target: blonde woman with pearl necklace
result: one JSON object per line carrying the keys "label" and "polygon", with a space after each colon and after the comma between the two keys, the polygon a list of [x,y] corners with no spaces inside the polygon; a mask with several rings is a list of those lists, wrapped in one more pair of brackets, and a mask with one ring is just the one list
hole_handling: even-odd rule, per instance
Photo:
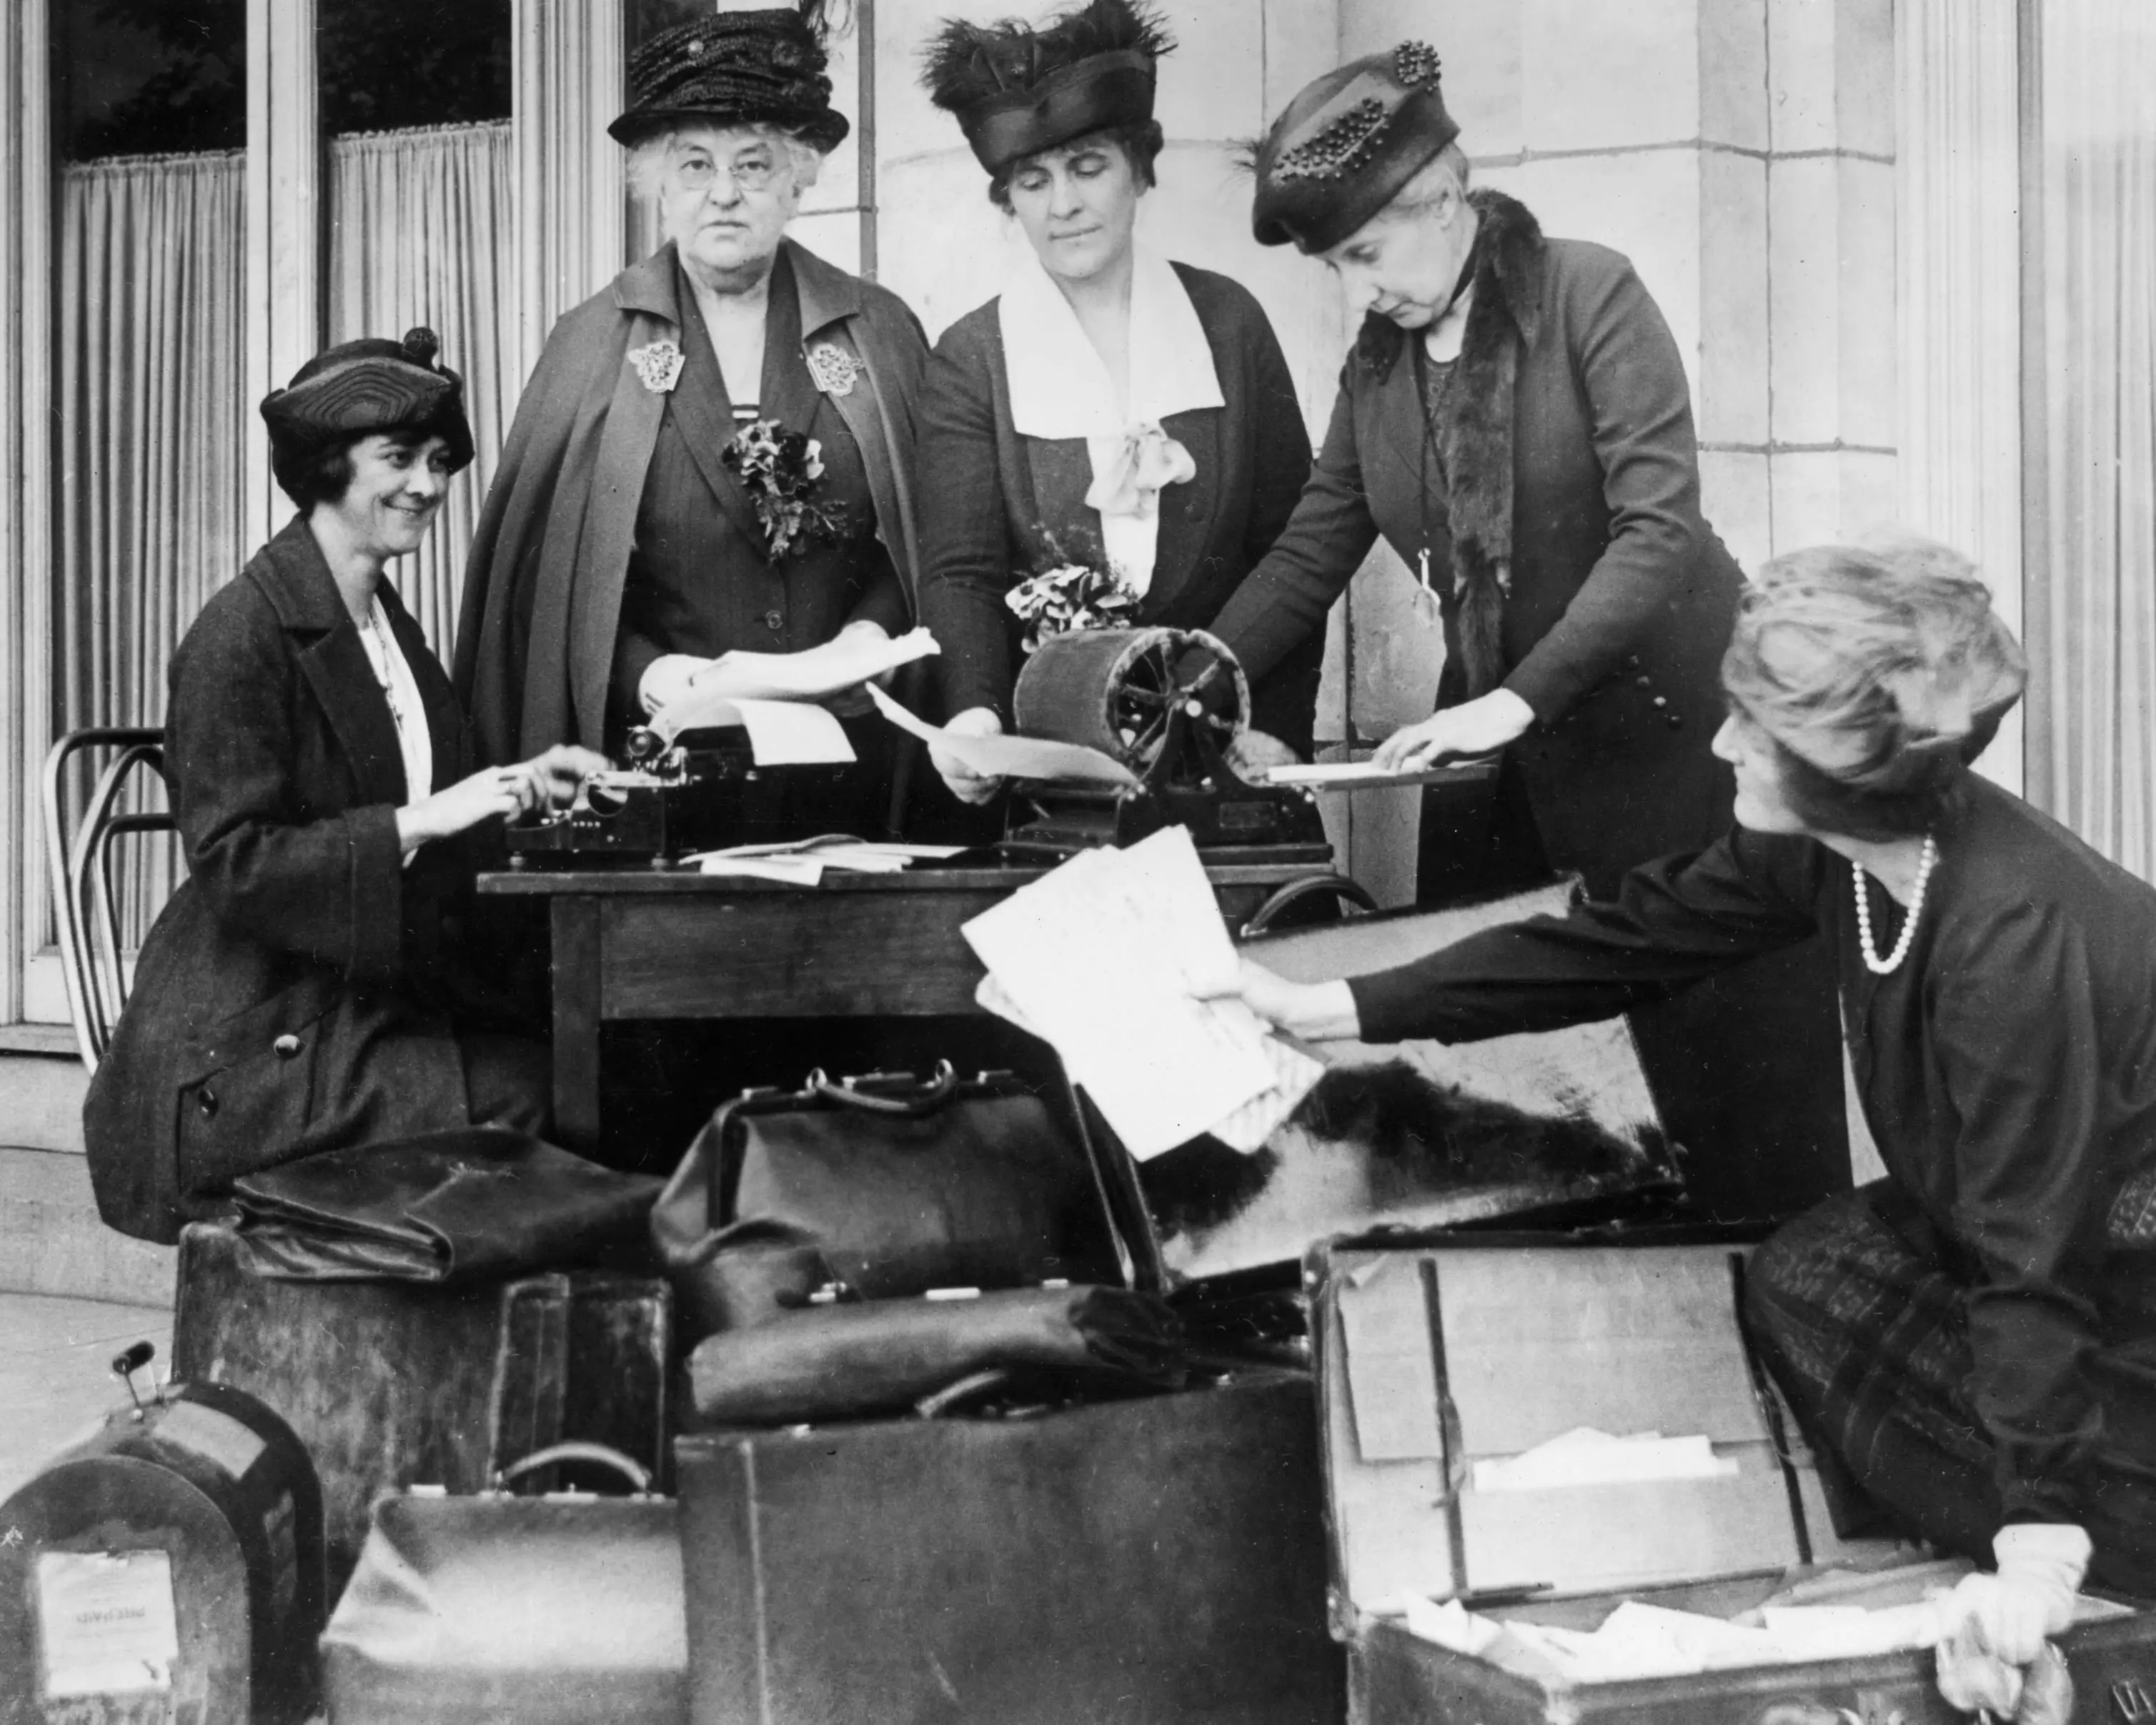
{"label": "blonde woman with pearl necklace", "polygon": [[1246,962],[1240,993],[1267,1019],[1308,1037],[1463,1041],[1604,1018],[1820,932],[1838,952],[1845,1037],[1887,1178],[1829,1201],[1780,1230],[1751,1260],[1746,1295],[1754,1333],[1812,1445],[1843,1461],[1856,1483],[1836,1517],[1844,1531],[1892,1531],[1967,1554],[1984,1566],[1953,1594],[1939,1666],[1942,1692],[1958,1707],[2013,1714],[2025,1682],[2057,1675],[2046,1641],[2066,1626],[2083,1577],[2134,1594],[2156,1591],[2156,893],[2025,803],[1967,770],[2024,687],[2024,659],[1967,563],[1943,547],[1911,541],[1869,551],[1828,547],[1775,559],[1746,596],[1722,673],[1731,707],[1715,747],[1736,770],[1738,830],[1712,847],[1633,870],[1614,900],[1482,934],[1401,968],[1326,983],[1291,984]]}

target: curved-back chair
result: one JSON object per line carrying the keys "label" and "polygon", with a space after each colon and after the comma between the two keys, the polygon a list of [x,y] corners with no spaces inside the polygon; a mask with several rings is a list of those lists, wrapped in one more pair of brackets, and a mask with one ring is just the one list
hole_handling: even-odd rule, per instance
{"label": "curved-back chair", "polygon": [[[144,771],[162,778],[162,731],[151,727],[90,726],[69,733],[54,742],[45,760],[42,790],[45,846],[64,982],[79,1050],[86,1068],[94,1074],[107,1050],[126,999],[126,981],[112,880],[112,853],[116,842],[126,836],[173,830],[174,820],[169,812],[116,813],[117,806],[130,782]],[[69,762],[74,756],[94,748],[114,752],[72,822],[66,809]]]}

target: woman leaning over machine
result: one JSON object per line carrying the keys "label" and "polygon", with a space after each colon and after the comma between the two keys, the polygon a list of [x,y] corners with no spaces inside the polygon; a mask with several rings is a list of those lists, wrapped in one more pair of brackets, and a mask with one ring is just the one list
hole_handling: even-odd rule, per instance
{"label": "woman leaning over machine", "polygon": [[[2156,1591],[2156,894],[2030,807],[1966,770],[2023,687],[2023,658],[1966,563],[1939,547],[1912,543],[1873,553],[1829,547],[1778,558],[1747,595],[1722,674],[1732,706],[1716,746],[1736,771],[1738,831],[1708,850],[1635,869],[1614,901],[1478,935],[1416,963],[1342,982],[1294,986],[1247,965],[1243,994],[1262,1014],[1309,1035],[1466,1040],[1607,1017],[1766,951],[1824,933],[1838,957],[1845,1034],[1862,1101],[1889,1175],[1784,1227],[1754,1256],[1746,1283],[1754,1332],[1815,1448],[1837,1457],[1902,1530],[1998,1564],[1956,1597],[2008,1666],[2029,1665],[2042,1637],[2062,1629],[2086,1565],[2102,1583],[2140,1595]],[[1993,1687],[1981,1704],[2011,1712],[2012,1698]]]}
{"label": "woman leaning over machine", "polygon": [[135,985],[85,1108],[85,1139],[100,1214],[122,1232],[169,1242],[244,1174],[305,1154],[472,1124],[542,1129],[550,1080],[545,1045],[511,1033],[515,1014],[490,989],[467,939],[474,843],[501,818],[565,802],[603,759],[573,747],[475,773],[469,732],[449,680],[384,576],[388,562],[418,547],[439,511],[447,479],[473,457],[459,377],[435,362],[435,336],[417,329],[399,342],[359,340],[326,351],[264,402],[275,477],[300,511],[203,610],[174,655],[165,729],[165,770],[189,872],[144,942]]}
{"label": "woman leaning over machine", "polygon": [[[1640,276],[1624,256],[1596,244],[1545,236],[1532,212],[1511,198],[1469,187],[1470,166],[1441,95],[1436,54],[1409,42],[1319,76],[1288,103],[1258,150],[1253,224],[1261,244],[1293,244],[1332,268],[1362,319],[1316,470],[1287,526],[1214,624],[1253,677],[1323,630],[1327,612],[1382,534],[1442,613],[1445,651],[1434,714],[1386,739],[1376,759],[1394,766],[1504,750],[1493,798],[1466,802],[1449,788],[1427,793],[1420,824],[1417,901],[1440,904],[1576,873],[1599,896],[1635,864],[1717,839],[1729,822],[1731,780],[1709,746],[1721,710],[1716,674],[1743,581],[1703,516],[1690,395],[1676,342]],[[1785,1216],[1846,1182],[1848,1163],[1826,956],[1815,949],[1781,955],[1632,1022],[1667,1130],[1694,1154],[1691,1187],[1701,1208],[1725,1218]]]}
{"label": "woman leaning over machine", "polygon": [[[849,122],[832,108],[818,0],[800,7],[736,5],[654,35],[631,59],[629,105],[608,129],[629,150],[632,182],[658,199],[666,244],[559,322],[527,388],[479,523],[463,604],[455,670],[485,754],[496,760],[563,739],[599,747],[694,685],[724,695],[734,675],[857,631],[879,638],[903,632],[911,614],[912,401],[927,345],[911,315],[895,296],[819,260],[784,231]],[[880,821],[891,727],[875,719],[854,730],[862,762],[846,808],[819,809],[821,820]]]}
{"label": "woman leaning over machine", "polygon": [[[1090,0],[1042,26],[945,23],[927,53],[925,81],[936,104],[955,115],[989,180],[989,194],[1023,228],[1029,250],[1003,294],[955,322],[938,342],[923,390],[921,472],[924,497],[922,614],[940,643],[946,709],[959,731],[998,732],[1009,716],[1017,629],[1004,600],[1015,581],[1074,562],[1116,575],[1135,596],[1134,624],[1206,628],[1283,526],[1310,468],[1308,443],[1286,360],[1265,316],[1249,292],[1227,278],[1169,260],[1133,236],[1135,220],[1163,139],[1153,114],[1156,62],[1173,44],[1136,0]],[[1253,693],[1252,726],[1305,755],[1310,748],[1322,639],[1317,635],[1276,656]],[[938,771],[961,798],[984,802],[998,785],[938,755]]]}

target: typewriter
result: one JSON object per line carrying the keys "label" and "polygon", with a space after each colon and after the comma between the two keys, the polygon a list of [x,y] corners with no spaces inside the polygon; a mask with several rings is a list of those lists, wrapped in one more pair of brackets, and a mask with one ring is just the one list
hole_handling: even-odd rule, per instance
{"label": "typewriter", "polygon": [[1125,764],[1139,779],[1134,788],[1025,783],[1015,788],[1002,851],[1017,860],[1062,857],[1095,845],[1128,845],[1168,825],[1185,825],[1199,850],[1218,860],[1332,866],[1332,854],[1313,794],[1304,789],[1251,783],[1228,763],[1235,740],[1248,727],[1248,681],[1225,644],[1204,633],[1157,627],[1077,631],[1045,638],[1024,665],[1014,692],[1014,713],[1019,734],[1088,746]]}
{"label": "typewriter", "polygon": [[803,789],[839,796],[854,764],[758,766],[744,729],[730,726],[684,732],[670,742],[654,728],[636,727],[628,734],[628,768],[592,777],[572,806],[531,823],[510,826],[506,838],[511,866],[588,866],[613,863],[665,865],[697,852],[747,844],[779,842],[803,836],[798,810]]}

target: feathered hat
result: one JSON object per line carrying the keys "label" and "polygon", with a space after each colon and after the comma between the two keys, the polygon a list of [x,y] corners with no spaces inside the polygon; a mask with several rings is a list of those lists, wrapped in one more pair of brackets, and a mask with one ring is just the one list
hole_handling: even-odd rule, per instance
{"label": "feathered hat", "polygon": [[826,74],[824,0],[801,0],[798,6],[730,0],[716,13],[665,29],[646,40],[629,59],[629,105],[607,128],[615,141],[628,146],[686,122],[724,126],[764,122],[783,126],[827,154],[848,136],[850,122],[831,106],[832,84]]}
{"label": "feathered hat", "polygon": [[956,116],[977,159],[993,176],[1027,157],[1103,128],[1142,124],[1153,116],[1156,60],[1175,48],[1171,36],[1142,0],[1088,0],[1038,28],[1015,19],[989,26],[947,19],[935,31],[923,53],[922,81],[933,103]]}
{"label": "feathered hat", "polygon": [[1424,43],[1407,41],[1391,51],[1361,58],[1314,80],[1293,98],[1267,133],[1256,152],[1253,229],[1260,244],[1276,246],[1292,240],[1305,254],[1323,252],[1353,234],[1385,207],[1409,179],[1458,136],[1459,127],[1446,111],[1440,90],[1440,59],[1435,50]]}

